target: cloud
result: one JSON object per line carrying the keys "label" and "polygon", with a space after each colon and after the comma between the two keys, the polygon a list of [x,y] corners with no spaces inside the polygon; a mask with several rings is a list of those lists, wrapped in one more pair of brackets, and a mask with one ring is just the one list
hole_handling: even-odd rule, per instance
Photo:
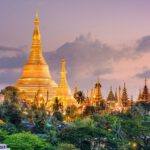
{"label": "cloud", "polygon": [[8,69],[17,68],[23,66],[24,62],[25,63],[27,56],[26,51],[24,51],[28,48],[25,46],[23,46],[19,48],[12,47],[6,46],[0,46],[0,69]]}
{"label": "cloud", "polygon": [[141,73],[138,73],[136,76],[139,78],[150,78],[150,69],[147,70]]}
{"label": "cloud", "polygon": [[[115,88],[120,84],[127,80],[127,85],[133,93],[137,89],[138,92],[138,85],[141,86],[142,84],[142,78],[149,77],[150,75],[150,65],[149,61],[150,55],[149,51],[150,45],[150,36],[143,37],[137,41],[135,45],[130,45],[122,47],[118,50],[108,44],[92,38],[90,34],[87,35],[81,35],[71,42],[67,42],[54,51],[46,52],[45,51],[44,55],[49,65],[52,76],[58,83],[60,78],[61,62],[62,57],[65,57],[67,64],[67,74],[69,85],[73,88],[75,83],[77,82],[81,90],[86,90],[90,88],[90,84],[92,81],[96,82],[98,75],[102,83],[104,96],[108,93],[109,88],[111,85]],[[19,76],[23,67],[26,62],[28,56],[23,48],[16,48],[4,46],[0,46],[0,53],[7,53],[2,57],[0,57],[0,80],[3,85],[7,84],[11,83],[11,84],[15,82]],[[12,55],[9,55],[11,51]],[[11,76],[9,75],[11,71]]]}
{"label": "cloud", "polygon": [[[59,75],[61,58],[65,56],[67,63],[68,79],[73,87],[76,81],[79,81],[82,86],[81,87],[83,88],[90,84],[91,81],[97,79],[98,76],[103,75],[107,73],[111,73],[111,65],[117,53],[113,48],[108,45],[97,40],[91,39],[93,38],[89,35],[85,36],[83,35],[78,36],[74,41],[70,42],[68,42],[63,45],[55,51],[50,52],[46,52],[45,57],[46,55],[47,60],[50,65],[51,72],[52,72],[53,76],[57,77],[57,82],[59,77]],[[54,71],[55,73],[54,75],[53,73]]]}
{"label": "cloud", "polygon": [[150,36],[148,35],[149,36],[145,36],[141,38],[141,39],[137,41],[137,44],[136,51],[141,52],[150,52]]}

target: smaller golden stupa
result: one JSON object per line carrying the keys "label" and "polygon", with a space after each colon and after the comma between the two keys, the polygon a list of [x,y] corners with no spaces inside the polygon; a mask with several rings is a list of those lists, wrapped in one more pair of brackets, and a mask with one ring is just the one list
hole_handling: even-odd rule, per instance
{"label": "smaller golden stupa", "polygon": [[60,79],[60,83],[59,83],[57,88],[56,91],[56,97],[58,97],[61,101],[63,103],[63,107],[65,107],[66,109],[67,106],[76,105],[76,101],[73,96],[72,94],[66,78],[66,62],[64,58],[63,58],[61,62],[61,74],[60,72],[61,76]]}

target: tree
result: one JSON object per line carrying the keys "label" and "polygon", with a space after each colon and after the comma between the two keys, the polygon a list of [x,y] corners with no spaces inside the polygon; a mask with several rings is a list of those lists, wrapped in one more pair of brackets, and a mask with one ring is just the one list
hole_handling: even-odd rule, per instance
{"label": "tree", "polygon": [[17,126],[19,126],[21,123],[23,114],[22,114],[20,101],[19,100],[19,90],[14,87],[7,87],[3,90],[2,91],[3,95],[4,93],[5,98],[4,103],[2,107],[3,111],[2,109],[2,117],[4,120],[16,125]]}
{"label": "tree", "polygon": [[85,96],[83,92],[82,91],[78,91],[77,94],[76,99],[78,103],[83,103],[85,100]]}
{"label": "tree", "polygon": [[62,122],[63,120],[63,116],[61,112],[54,112],[53,114],[53,118],[54,116],[57,120]]}
{"label": "tree", "polygon": [[86,107],[83,113],[85,115],[93,115],[96,111],[94,106],[86,106]]}
{"label": "tree", "polygon": [[38,137],[38,136],[28,133],[24,132],[22,133],[14,134],[7,137],[4,141],[4,143],[8,144],[9,146],[12,150],[35,150],[33,149],[38,150],[45,150],[47,149],[52,150],[52,147],[43,139]]}
{"label": "tree", "polygon": [[62,143],[57,146],[57,150],[80,150],[74,146],[75,145],[64,143]]}
{"label": "tree", "polygon": [[8,134],[8,132],[3,130],[0,130],[0,142],[2,142],[7,138]]}
{"label": "tree", "polygon": [[53,112],[58,112],[60,108],[61,104],[60,105],[59,100],[56,96],[53,106]]}
{"label": "tree", "polygon": [[38,108],[34,107],[34,109],[32,113],[33,115],[33,119],[35,126],[33,130],[34,132],[39,133],[44,133],[44,129],[48,119],[48,115],[46,110],[45,109],[44,105],[42,105]]}

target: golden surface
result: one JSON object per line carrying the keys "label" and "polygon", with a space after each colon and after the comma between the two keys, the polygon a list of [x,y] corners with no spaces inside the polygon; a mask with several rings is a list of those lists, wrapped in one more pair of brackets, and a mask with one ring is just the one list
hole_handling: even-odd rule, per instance
{"label": "golden surface", "polygon": [[64,107],[68,107],[67,106],[75,104],[76,102],[74,98],[71,93],[71,91],[66,78],[66,62],[64,58],[63,58],[61,62],[61,73],[60,82],[56,91],[56,96],[61,99],[62,99],[63,105]]}
{"label": "golden surface", "polygon": [[15,86],[26,93],[29,99],[33,99],[34,98],[37,91],[38,91],[39,87],[42,88],[44,98],[46,98],[47,94],[46,94],[48,90],[49,92],[49,98],[51,98],[55,96],[56,94],[56,89],[57,85],[54,80],[52,80],[49,70],[49,68],[43,56],[42,51],[40,35],[39,26],[39,19],[37,15],[34,21],[35,26],[32,39],[32,45],[30,54],[26,64],[25,65],[23,69],[22,74],[20,78],[17,82]]}

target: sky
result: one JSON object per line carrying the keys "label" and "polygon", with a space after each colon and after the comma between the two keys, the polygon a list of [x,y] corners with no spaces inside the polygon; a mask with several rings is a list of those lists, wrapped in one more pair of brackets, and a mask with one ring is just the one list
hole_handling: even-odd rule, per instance
{"label": "sky", "polygon": [[60,61],[63,56],[65,57],[67,62],[68,82],[72,89],[72,91],[76,82],[80,90],[89,91],[91,83],[95,83],[98,77],[102,85],[102,92],[105,98],[112,85],[114,92],[119,85],[123,86],[123,83],[126,82],[129,97],[133,96],[136,100],[139,90],[143,88],[145,76],[148,80],[147,83],[149,86],[150,68],[150,5],[150,1],[146,0],[88,0],[12,0],[1,0],[0,3],[0,88],[4,88],[5,86],[14,84],[21,74],[22,69],[28,57],[30,51],[33,28],[34,28],[33,21],[37,10],[40,18],[40,28],[42,40],[42,46],[44,54],[49,65],[52,77],[59,83]]}

